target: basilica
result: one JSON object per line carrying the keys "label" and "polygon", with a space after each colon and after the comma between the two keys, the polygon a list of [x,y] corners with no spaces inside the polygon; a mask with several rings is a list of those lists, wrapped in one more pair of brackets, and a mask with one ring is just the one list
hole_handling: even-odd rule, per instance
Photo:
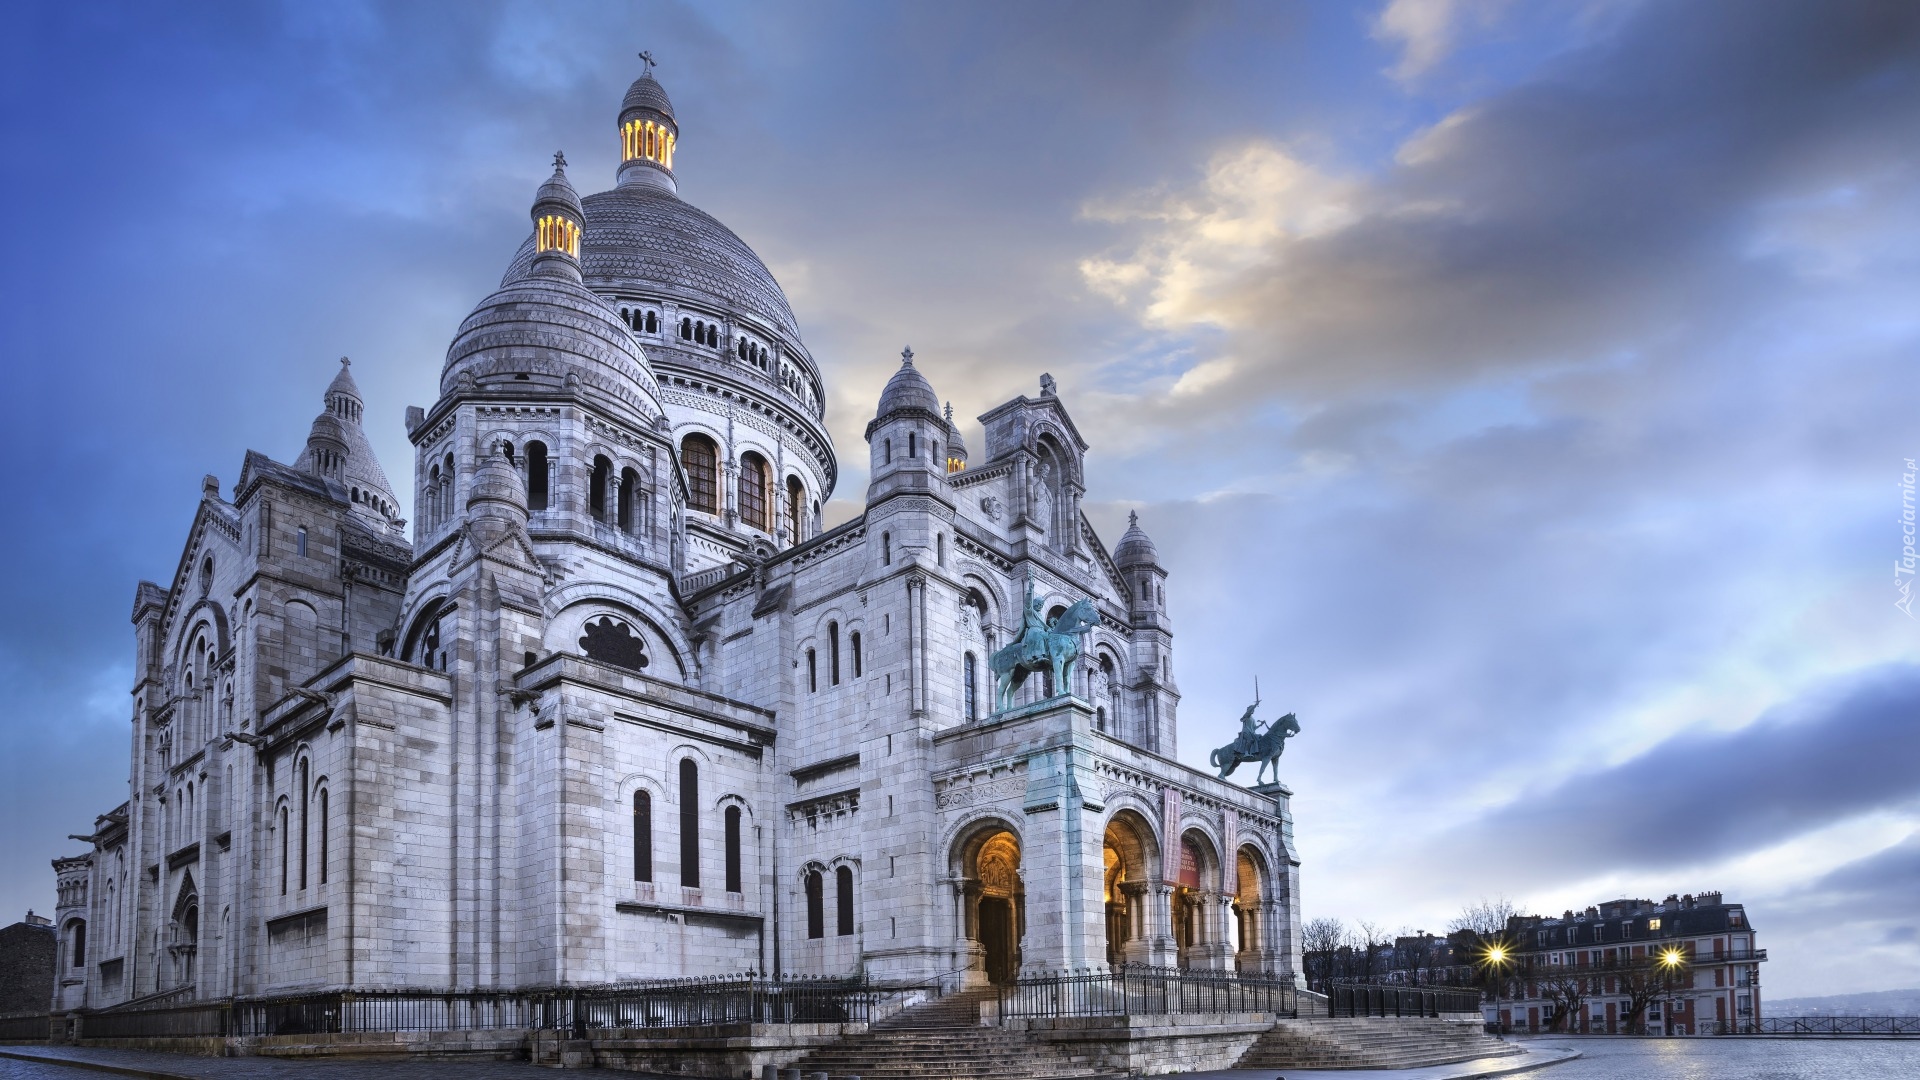
{"label": "basilica", "polygon": [[[1041,973],[1141,964],[1292,978],[1297,970],[1298,872],[1285,786],[1241,787],[1179,764],[1167,569],[1137,520],[1110,548],[1083,516],[1085,442],[1052,378],[988,411],[965,433],[907,349],[865,424],[867,487],[859,516],[826,529],[820,509],[841,478],[825,419],[824,376],[778,283],[747,243],[681,197],[674,170],[681,134],[669,96],[648,70],[627,91],[616,120],[622,159],[611,189],[580,197],[560,156],[533,196],[529,236],[450,341],[435,402],[404,411],[414,459],[407,508],[366,439],[367,404],[344,360],[292,464],[249,451],[230,487],[208,475],[174,574],[135,588],[128,800],[92,821],[84,853],[58,860],[59,1010],[351,989],[475,990],[598,986],[736,973],[1004,983]],[[1013,687],[996,655],[1049,632],[1071,655]]]}

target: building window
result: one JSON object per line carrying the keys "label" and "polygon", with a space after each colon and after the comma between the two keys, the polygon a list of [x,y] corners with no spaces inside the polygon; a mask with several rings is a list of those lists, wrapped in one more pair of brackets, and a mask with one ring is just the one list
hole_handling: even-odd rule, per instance
{"label": "building window", "polygon": [[836,870],[837,936],[848,936],[854,933],[854,908],[853,873],[850,867],[842,866]]}
{"label": "building window", "polygon": [[907,455],[909,459],[917,458],[917,434],[910,431],[908,434]]}
{"label": "building window", "polygon": [[739,484],[739,505],[742,518],[749,526],[764,531],[772,531],[772,517],[768,499],[770,483],[768,467],[764,458],[752,451],[741,456]]}
{"label": "building window", "polygon": [[725,812],[725,888],[728,893],[742,893],[741,875],[741,812],[739,806],[729,806]]}
{"label": "building window", "polygon": [[75,920],[70,924],[71,932],[71,966],[75,968],[81,968],[85,966],[86,960],[86,925],[84,921]]}
{"label": "building window", "polygon": [[821,872],[817,869],[809,871],[806,877],[806,903],[807,937],[811,939],[824,938],[824,912],[823,879]]}
{"label": "building window", "polygon": [[839,628],[837,622],[829,622],[828,627],[830,663],[830,678],[831,684],[837,686],[840,682],[840,649]]}
{"label": "building window", "polygon": [[300,854],[299,865],[299,889],[306,890],[308,883],[308,852],[309,834],[310,762],[303,759],[299,766],[299,789],[301,801],[301,809],[299,831]]}
{"label": "building window", "polygon": [[700,884],[699,866],[698,789],[697,764],[692,758],[684,758],[679,765],[680,789],[680,870],[681,882],[684,887],[698,888]]}
{"label": "building window", "polygon": [[589,480],[589,512],[596,521],[606,522],[608,518],[608,498],[612,475],[612,462],[604,456],[596,456],[591,469]]}
{"label": "building window", "polygon": [[633,875],[635,881],[649,882],[653,881],[652,860],[652,830],[650,793],[644,790],[637,790],[633,796]]}
{"label": "building window", "polygon": [[852,677],[857,678],[862,677],[863,669],[861,634],[856,631],[849,634],[852,670]]}
{"label": "building window", "polygon": [[622,471],[618,492],[618,504],[616,509],[617,525],[622,531],[630,533],[635,531],[638,518],[635,512],[640,489],[638,472],[630,467]]}
{"label": "building window", "polygon": [[691,434],[682,442],[682,463],[687,476],[689,509],[711,514],[719,513],[718,478],[718,449],[713,440],[702,434]]}
{"label": "building window", "polygon": [[283,802],[279,812],[278,830],[280,834],[280,894],[284,896],[288,893],[290,857],[290,832],[288,811]]}
{"label": "building window", "polygon": [[318,845],[319,884],[324,885],[328,882],[329,834],[328,820],[329,814],[329,792],[324,786],[317,791],[317,811],[319,820]]}
{"label": "building window", "polygon": [[533,512],[546,511],[549,506],[549,466],[547,449],[543,443],[535,441],[526,444],[525,449],[529,510]]}
{"label": "building window", "polygon": [[975,653],[969,652],[964,655],[964,692],[965,716],[969,721],[978,719],[977,679],[976,669],[977,665]]}
{"label": "building window", "polygon": [[891,550],[890,533],[883,533],[882,538],[882,557],[883,565],[891,565]]}
{"label": "building window", "polygon": [[802,526],[805,501],[805,493],[803,484],[797,476],[790,476],[786,484],[787,508],[790,543],[798,544],[803,538]]}
{"label": "building window", "polygon": [[308,554],[308,530],[303,526],[296,529],[296,555],[305,558]]}
{"label": "building window", "polygon": [[817,659],[816,650],[809,648],[806,653],[807,675],[810,693],[817,692]]}

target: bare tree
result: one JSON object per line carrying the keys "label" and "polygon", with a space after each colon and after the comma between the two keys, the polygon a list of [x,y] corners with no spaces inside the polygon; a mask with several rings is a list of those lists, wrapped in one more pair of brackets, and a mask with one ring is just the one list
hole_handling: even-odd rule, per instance
{"label": "bare tree", "polygon": [[1302,958],[1311,987],[1324,991],[1328,982],[1334,977],[1336,957],[1347,942],[1347,929],[1338,918],[1316,918],[1303,924],[1301,935]]}
{"label": "bare tree", "polygon": [[1383,927],[1369,920],[1360,920],[1355,925],[1356,930],[1354,944],[1361,954],[1361,976],[1368,982],[1374,981],[1379,973],[1380,961],[1392,940]]}
{"label": "bare tree", "polygon": [[1477,902],[1464,905],[1460,911],[1448,924],[1449,933],[1465,930],[1473,931],[1483,939],[1493,939],[1504,933],[1511,918],[1521,914],[1520,908],[1503,895],[1490,900],[1484,896]]}
{"label": "bare tree", "polygon": [[1619,961],[1614,969],[1618,992],[1626,997],[1620,1018],[1622,1029],[1628,1033],[1644,1033],[1644,1015],[1652,1004],[1690,981],[1690,970],[1685,962],[1670,965],[1662,962],[1658,957],[1650,955]]}
{"label": "bare tree", "polygon": [[1542,996],[1555,1006],[1555,1013],[1547,1029],[1568,1032],[1572,1031],[1574,1018],[1584,1009],[1588,993],[1588,969],[1578,969],[1571,966],[1561,966],[1539,980]]}

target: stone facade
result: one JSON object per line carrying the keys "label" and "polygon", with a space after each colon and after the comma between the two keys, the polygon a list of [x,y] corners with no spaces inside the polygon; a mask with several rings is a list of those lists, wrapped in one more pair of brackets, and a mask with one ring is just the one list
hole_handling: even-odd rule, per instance
{"label": "stone facade", "polygon": [[[679,132],[663,90],[643,75],[620,114],[625,159],[615,191],[579,199],[559,162],[533,203],[534,235],[450,345],[437,403],[407,410],[416,490],[411,533],[362,429],[363,401],[344,362],[294,466],[249,452],[228,498],[210,476],[173,579],[137,587],[129,801],[95,820],[91,852],[61,862],[62,922],[88,925],[93,942],[64,1008],[148,997],[221,998],[336,988],[531,988],[746,972],[985,980],[1123,962],[1293,976],[1299,881],[1285,787],[1249,791],[1179,765],[1166,571],[1137,521],[1111,551],[1082,516],[1085,445],[1052,381],[983,415],[984,451],[977,462],[908,351],[866,430],[871,478],[860,517],[823,531],[818,512],[838,476],[820,377],[773,277],[737,236],[679,199],[670,167]],[[1000,710],[988,658],[1020,635],[1030,593],[1048,613],[1088,599],[1099,614],[1066,687],[1036,675]]]}

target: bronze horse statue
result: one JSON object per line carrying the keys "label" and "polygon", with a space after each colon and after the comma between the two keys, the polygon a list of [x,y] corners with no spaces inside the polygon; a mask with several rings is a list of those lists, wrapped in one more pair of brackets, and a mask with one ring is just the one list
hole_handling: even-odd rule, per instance
{"label": "bronze horse statue", "polygon": [[1252,715],[1260,702],[1256,701],[1241,717],[1242,731],[1233,743],[1210,752],[1210,764],[1220,770],[1219,778],[1224,780],[1242,763],[1252,761],[1261,763],[1256,776],[1256,787],[1270,766],[1273,770],[1274,782],[1278,783],[1278,762],[1283,752],[1286,738],[1299,734],[1301,729],[1294,713],[1288,713],[1273,722],[1263,731],[1259,730]]}
{"label": "bronze horse statue", "polygon": [[1042,599],[1033,595],[1030,587],[1022,635],[1019,639],[995,651],[989,658],[989,668],[996,681],[996,713],[1012,708],[1014,696],[1030,673],[1050,672],[1055,695],[1069,693],[1072,666],[1079,656],[1079,636],[1099,623],[1099,613],[1090,600],[1082,599],[1068,608],[1050,624],[1039,615]]}

